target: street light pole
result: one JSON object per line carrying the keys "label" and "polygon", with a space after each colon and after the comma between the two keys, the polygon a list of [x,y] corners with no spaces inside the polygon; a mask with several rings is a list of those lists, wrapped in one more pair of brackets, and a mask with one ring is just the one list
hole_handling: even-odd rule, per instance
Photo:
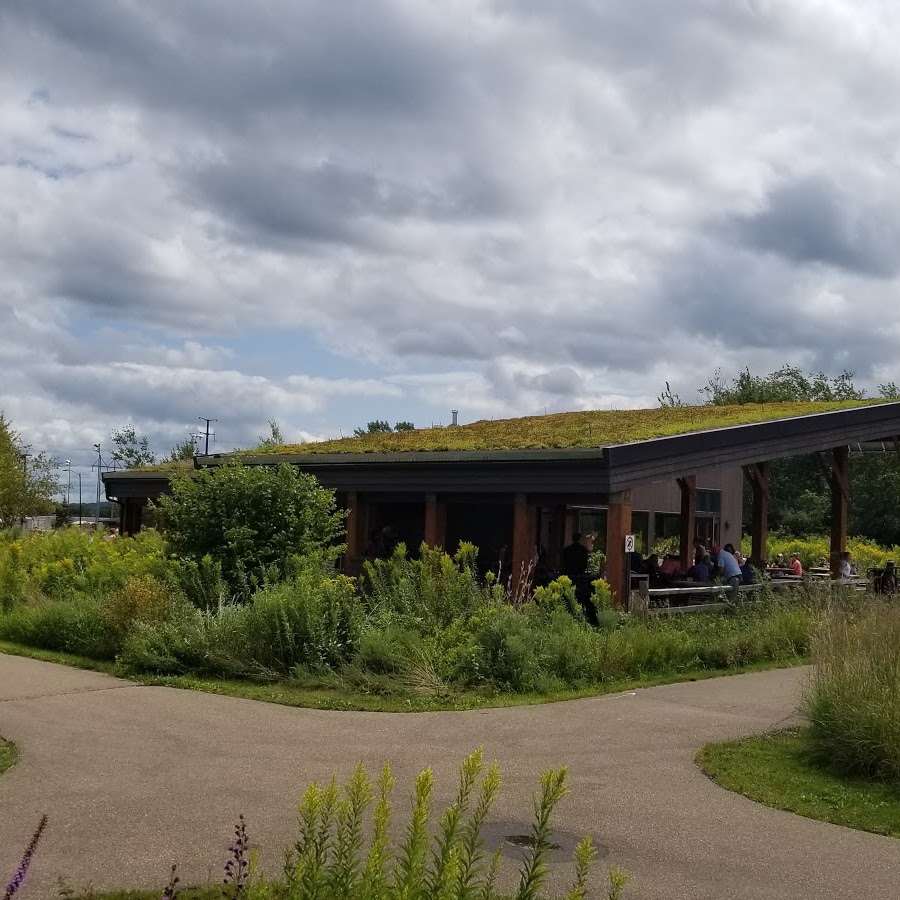
{"label": "street light pole", "polygon": [[79,510],[78,514],[79,518],[79,529],[82,525],[82,473],[77,473],[79,488]]}
{"label": "street light pole", "polygon": [[66,500],[67,514],[70,503],[71,483],[71,460],[65,460],[67,468],[67,485]]}
{"label": "street light pole", "polygon": [[23,506],[20,512],[20,523],[24,528],[25,520],[25,507],[27,503],[28,490],[27,471],[27,460],[32,454],[21,451],[20,456],[22,462],[23,476],[23,493],[22,497],[23,501]]}
{"label": "street light pole", "polygon": [[95,518],[95,527],[99,529],[100,511],[101,473],[102,459],[100,445],[98,442],[94,447],[98,454],[97,473],[96,505]]}

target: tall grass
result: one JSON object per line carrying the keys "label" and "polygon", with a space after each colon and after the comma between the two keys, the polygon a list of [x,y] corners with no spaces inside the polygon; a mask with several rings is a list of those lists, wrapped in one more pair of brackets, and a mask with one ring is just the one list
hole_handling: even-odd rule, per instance
{"label": "tall grass", "polygon": [[856,612],[834,611],[825,616],[814,638],[813,647],[815,670],[804,696],[802,709],[809,722],[807,735],[810,752],[816,761],[843,774],[879,778],[900,785],[900,608],[895,603],[876,601]]}

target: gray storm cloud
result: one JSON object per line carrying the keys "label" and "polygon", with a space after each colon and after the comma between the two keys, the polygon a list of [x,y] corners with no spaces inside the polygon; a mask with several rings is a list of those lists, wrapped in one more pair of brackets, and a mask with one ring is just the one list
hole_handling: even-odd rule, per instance
{"label": "gray storm cloud", "polygon": [[[896,307],[900,117],[893,100],[900,85],[900,22],[877,0],[715,3],[711,0],[577,0],[556,4],[502,0],[275,0],[262,6],[224,0],[158,5],[129,2],[33,0],[5,5],[0,18],[0,358],[6,376],[0,404],[25,429],[85,436],[129,418],[146,418],[161,441],[180,434],[199,403],[227,408],[236,440],[252,440],[273,414],[311,431],[347,429],[388,407],[398,418],[439,419],[449,404],[463,402],[473,416],[520,414],[555,408],[652,403],[665,379],[687,397],[716,367],[769,369],[784,364],[855,370],[863,383],[891,377],[900,313]],[[318,350],[252,364],[229,346],[267,328]]]}

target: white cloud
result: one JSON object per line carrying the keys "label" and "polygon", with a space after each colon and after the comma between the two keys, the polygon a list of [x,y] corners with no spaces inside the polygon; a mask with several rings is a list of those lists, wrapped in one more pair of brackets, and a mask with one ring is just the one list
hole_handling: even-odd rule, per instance
{"label": "white cloud", "polygon": [[[442,419],[453,406],[489,417],[563,408],[652,404],[666,379],[686,397],[718,368],[768,370],[783,364],[858,371],[861,384],[894,379],[900,273],[894,251],[900,231],[900,115],[893,100],[900,85],[900,20],[879,0],[584,1],[550,4],[529,0],[373,0],[274,2],[262,8],[209,0],[164,7],[96,0],[78,5],[29,0],[0,16],[0,360],[7,375],[1,404],[19,425],[48,441],[82,443],[131,417],[165,442],[192,425],[200,404],[230,421],[235,441],[251,441],[273,415],[299,434],[328,435],[375,417]],[[266,349],[263,334],[295,334],[306,355]]]}

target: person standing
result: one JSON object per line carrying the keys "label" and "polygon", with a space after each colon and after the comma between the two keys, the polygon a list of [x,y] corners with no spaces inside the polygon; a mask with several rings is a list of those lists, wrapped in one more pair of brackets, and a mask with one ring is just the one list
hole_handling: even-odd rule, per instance
{"label": "person standing", "polygon": [[563,551],[563,573],[573,581],[586,574],[588,565],[589,555],[588,549],[582,541],[581,533],[575,533],[571,544],[565,547]]}
{"label": "person standing", "polygon": [[734,548],[732,544],[726,544],[720,551],[717,564],[721,571],[724,582],[731,587],[734,598],[737,599],[739,592],[739,587],[742,582],[742,575],[740,567],[734,555]]}

